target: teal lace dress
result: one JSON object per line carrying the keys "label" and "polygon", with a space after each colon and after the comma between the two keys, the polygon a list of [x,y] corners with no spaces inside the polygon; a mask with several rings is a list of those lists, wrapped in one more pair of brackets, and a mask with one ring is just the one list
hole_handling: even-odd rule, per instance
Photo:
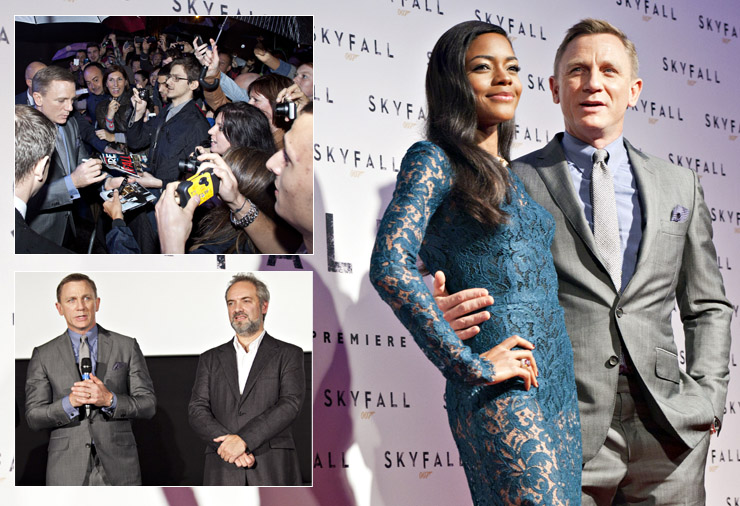
{"label": "teal lace dress", "polygon": [[[512,174],[511,201],[501,206],[511,216],[508,223],[494,227],[485,226],[457,209],[448,197],[452,186],[452,171],[443,150],[429,142],[418,142],[409,149],[403,161],[392,200],[381,222],[371,262],[371,279],[379,293],[411,333],[422,350],[447,378],[446,403],[450,426],[461,457],[475,505],[580,505],[581,459],[581,435],[571,345],[566,332],[562,308],[558,305],[558,284],[550,249],[554,231],[554,221],[548,212],[531,199],[516,176]],[[462,342],[446,322],[417,268],[417,255],[431,273],[443,270],[450,293],[473,287],[485,287],[496,302],[488,309],[493,317],[481,325],[480,335]],[[540,387],[525,391],[523,381],[517,378],[492,385],[497,376],[493,365],[479,355],[515,333],[533,343]]]}

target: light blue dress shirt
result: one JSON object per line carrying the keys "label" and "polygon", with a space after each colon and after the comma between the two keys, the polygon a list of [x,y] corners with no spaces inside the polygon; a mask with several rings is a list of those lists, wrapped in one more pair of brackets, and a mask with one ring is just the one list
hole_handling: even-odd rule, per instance
{"label": "light blue dress shirt", "polygon": [[[613,177],[620,236],[621,249],[623,257],[622,270],[622,290],[626,287],[635,270],[642,233],[642,213],[637,185],[622,135],[604,148],[609,154],[607,165]],[[596,149],[565,132],[561,142],[574,186],[586,219],[593,232],[593,215],[591,199],[591,190],[592,156]]]}
{"label": "light blue dress shirt", "polygon": [[[96,374],[97,368],[98,346],[98,328],[96,324],[91,330],[87,332],[88,340],[88,345],[90,352],[90,357],[92,365],[92,373]],[[79,364],[79,357],[80,339],[82,335],[68,329],[68,333],[72,346],[76,364]],[[65,396],[62,400],[62,405],[65,412],[71,420],[79,415],[79,410],[71,405],[69,400],[69,396]],[[111,392],[113,396],[112,405],[109,407],[100,408],[105,412],[110,413],[114,412],[117,402],[116,394]]]}

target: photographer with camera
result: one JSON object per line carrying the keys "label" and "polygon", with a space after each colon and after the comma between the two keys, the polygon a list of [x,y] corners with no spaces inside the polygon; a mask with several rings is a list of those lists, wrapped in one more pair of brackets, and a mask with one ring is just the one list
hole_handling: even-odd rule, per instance
{"label": "photographer with camera", "polygon": [[167,95],[171,103],[166,112],[146,123],[142,121],[146,111],[146,102],[138,94],[134,94],[132,100],[135,109],[133,125],[129,128],[127,137],[131,148],[137,150],[149,147],[149,165],[151,172],[140,179],[139,183],[148,188],[163,188],[168,183],[180,179],[181,173],[178,167],[178,161],[185,159],[194,151],[195,147],[207,139],[210,125],[202,112],[193,101],[193,95],[199,86],[198,79],[199,67],[192,58],[181,58],[173,62],[166,83]]}
{"label": "photographer with camera", "polygon": [[[165,84],[168,96],[171,102],[167,109],[148,122],[143,122],[146,112],[146,101],[137,93],[133,94],[131,101],[134,107],[133,125],[130,126],[126,134],[129,148],[136,151],[148,148],[148,157],[149,171],[143,173],[137,182],[151,191],[155,196],[159,196],[162,188],[170,182],[180,180],[182,175],[177,162],[185,159],[203,142],[208,138],[209,123],[193,100],[193,93],[198,87],[199,66],[193,58],[181,58],[173,62]],[[139,216],[130,224],[143,253],[159,253],[159,241],[156,235],[156,224],[151,210],[146,221]],[[106,184],[106,189],[112,189],[120,186],[121,178],[111,178]]]}
{"label": "photographer with camera", "polygon": [[[218,196],[229,207],[231,223],[246,232],[256,249],[265,254],[313,253],[313,105],[310,103],[304,107],[285,137],[285,147],[273,155],[267,162],[266,167],[275,174],[275,203],[274,210],[292,229],[288,229],[266,215],[264,204],[260,207],[251,199],[243,195],[240,180],[232,169],[218,154],[209,153],[198,156],[201,171],[208,169],[219,179]],[[183,208],[176,198],[178,184],[171,183],[156,205],[156,212],[162,253],[184,253],[186,242],[191,232],[193,216],[199,202],[198,197],[192,198]],[[302,236],[303,244],[291,243],[290,233],[293,228]]]}
{"label": "photographer with camera", "polygon": [[[275,196],[274,175],[265,167],[270,156],[260,151],[247,148],[229,149],[223,158],[215,153],[207,153],[199,156],[199,174],[210,173],[212,178],[218,180],[218,195],[225,205],[214,208],[201,220],[193,237],[193,244],[189,253],[250,253],[279,254],[293,252],[300,246],[301,235],[275,213]],[[171,183],[166,189],[156,207],[156,214],[162,253],[185,253],[187,242],[193,227],[193,216],[202,199],[196,191],[183,206],[182,193],[177,183]]]}
{"label": "photographer with camera", "polygon": [[287,103],[278,104],[277,97],[282,90],[291,87],[292,83],[287,77],[272,74],[270,75],[262,76],[251,83],[248,90],[250,98],[249,103],[262,111],[269,121],[275,144],[278,149],[282,149],[283,145],[283,137],[290,126],[292,121],[295,117],[295,110],[290,107]]}
{"label": "photographer with camera", "polygon": [[[275,196],[274,175],[265,167],[270,155],[262,151],[242,147],[228,150],[223,158],[215,153],[201,156],[197,162],[199,172],[189,180],[169,185],[159,201],[174,204],[172,208],[164,204],[157,206],[157,221],[163,253],[185,253],[188,240],[193,242],[186,252],[191,254],[258,253],[278,253],[296,250],[301,241],[301,235],[275,213]],[[234,192],[247,199],[242,207],[248,214],[236,221],[230,206],[221,204],[209,209],[198,222],[193,233],[193,218],[196,208],[221,192],[221,179],[218,174],[229,176],[227,194]],[[105,239],[110,253],[141,253],[132,231],[119,219]],[[112,218],[120,217],[120,204],[116,205],[115,195],[113,200],[104,204],[106,211]],[[260,237],[272,233],[271,239]]]}

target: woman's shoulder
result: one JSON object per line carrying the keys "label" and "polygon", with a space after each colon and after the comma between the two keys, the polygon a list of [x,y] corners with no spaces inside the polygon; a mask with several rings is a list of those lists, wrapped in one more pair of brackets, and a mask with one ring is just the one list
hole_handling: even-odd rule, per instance
{"label": "woman's shoulder", "polygon": [[409,147],[404,158],[413,162],[440,164],[445,167],[449,167],[449,161],[446,154],[442,148],[431,141],[423,140],[415,143]]}

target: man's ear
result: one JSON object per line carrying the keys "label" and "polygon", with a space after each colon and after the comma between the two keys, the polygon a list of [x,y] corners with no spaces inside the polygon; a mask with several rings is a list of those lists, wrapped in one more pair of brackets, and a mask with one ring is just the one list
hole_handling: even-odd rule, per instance
{"label": "man's ear", "polygon": [[560,103],[559,92],[559,86],[555,77],[556,76],[550,76],[549,81],[549,85],[551,90],[553,101],[556,105]]}
{"label": "man's ear", "polygon": [[48,169],[50,162],[50,157],[47,155],[42,158],[37,162],[32,170],[33,175],[34,179],[38,181],[43,183],[46,179],[48,173]]}

